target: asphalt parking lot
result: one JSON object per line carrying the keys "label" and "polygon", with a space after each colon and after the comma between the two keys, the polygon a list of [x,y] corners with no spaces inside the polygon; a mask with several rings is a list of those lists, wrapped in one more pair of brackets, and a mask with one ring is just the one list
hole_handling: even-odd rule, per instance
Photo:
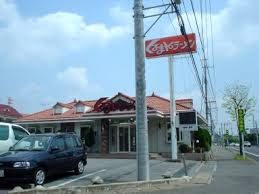
{"label": "asphalt parking lot", "polygon": [[[104,181],[104,183],[126,182],[129,181],[136,181],[137,173],[137,163],[135,159],[97,159],[89,158],[88,163],[83,174],[78,176],[73,174],[73,172],[68,172],[61,175],[54,177],[50,177],[44,185],[44,187],[53,188],[61,187],[78,186],[84,186],[92,184],[91,179],[96,176],[100,176]],[[167,172],[174,174],[179,174],[179,172],[183,171],[183,163],[178,163],[159,160],[150,160],[150,179],[161,179],[162,177],[161,175]],[[15,185],[2,185],[2,190],[0,190],[0,193],[6,193],[7,190],[11,190]],[[187,161],[187,166],[191,168],[193,166],[199,162]]]}

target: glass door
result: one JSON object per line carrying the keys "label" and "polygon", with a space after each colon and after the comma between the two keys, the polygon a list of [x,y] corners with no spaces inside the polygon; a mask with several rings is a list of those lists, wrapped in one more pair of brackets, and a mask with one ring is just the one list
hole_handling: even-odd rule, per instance
{"label": "glass door", "polygon": [[129,152],[129,127],[127,126],[120,126],[119,129],[119,152]]}
{"label": "glass door", "polygon": [[111,152],[115,152],[119,151],[117,149],[118,138],[116,137],[118,136],[117,131],[117,126],[111,126],[110,131],[110,150]]}

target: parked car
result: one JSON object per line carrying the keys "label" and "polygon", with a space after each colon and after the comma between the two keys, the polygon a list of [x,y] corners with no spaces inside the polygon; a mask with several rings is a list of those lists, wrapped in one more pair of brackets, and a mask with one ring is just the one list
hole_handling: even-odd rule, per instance
{"label": "parked car", "polygon": [[237,146],[241,145],[239,143],[235,143],[235,146],[239,147]]}
{"label": "parked car", "polygon": [[232,146],[235,146],[235,143],[233,142],[228,145]]}
{"label": "parked car", "polygon": [[6,123],[0,122],[0,153],[2,153],[8,151],[11,146],[13,146],[13,145],[24,137],[30,135],[28,131],[22,127],[18,125],[9,123]]}
{"label": "parked car", "polygon": [[244,141],[244,146],[247,147],[251,147],[251,143],[248,141]]}
{"label": "parked car", "polygon": [[76,134],[70,134],[58,133],[56,134],[42,134],[32,135],[25,137],[17,143],[7,152],[1,155],[0,156],[0,182],[32,183],[36,185],[42,185],[45,181],[47,177],[55,174],[62,173],[73,170],[76,174],[81,174],[84,172],[84,168],[87,163],[87,158],[85,148],[80,139]]}

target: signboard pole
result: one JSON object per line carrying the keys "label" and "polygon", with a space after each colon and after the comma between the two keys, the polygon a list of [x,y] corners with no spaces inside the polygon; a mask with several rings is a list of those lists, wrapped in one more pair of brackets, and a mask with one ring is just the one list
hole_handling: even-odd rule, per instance
{"label": "signboard pole", "polygon": [[134,0],[134,29],[135,51],[135,73],[136,95],[136,119],[137,141],[137,179],[140,181],[149,180],[149,156],[148,141],[147,118],[146,92],[145,68],[144,32],[144,28],[143,19],[144,16],[143,11],[143,0]]}
{"label": "signboard pole", "polygon": [[169,77],[170,95],[170,112],[171,130],[171,148],[172,154],[171,159],[173,160],[177,160],[177,142],[176,131],[175,124],[176,106],[174,94],[174,72],[173,61],[173,57],[171,54],[168,58],[169,70]]}

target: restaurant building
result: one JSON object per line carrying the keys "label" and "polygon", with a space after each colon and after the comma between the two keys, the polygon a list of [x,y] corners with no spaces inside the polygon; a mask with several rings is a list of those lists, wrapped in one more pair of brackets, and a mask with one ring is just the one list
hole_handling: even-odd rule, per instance
{"label": "restaurant building", "polygon": [[[110,98],[106,97],[95,100],[87,101],[75,100],[69,103],[57,103],[49,109],[25,116],[17,120],[17,123],[22,125],[32,133],[45,133],[68,132],[75,132],[81,137],[90,148],[90,152],[97,153],[125,153],[136,152],[136,135],[135,112],[135,97],[129,97],[121,92]],[[154,94],[146,97],[147,103],[148,130],[149,148],[149,153],[169,153],[171,149],[170,114],[170,100]],[[193,134],[193,130],[197,130],[198,125],[206,125],[206,121],[193,107],[193,99],[181,99],[176,101],[176,125],[178,145],[184,143],[192,146]],[[179,122],[179,113],[195,113],[196,118],[195,126],[191,128],[185,127],[180,127]]]}

